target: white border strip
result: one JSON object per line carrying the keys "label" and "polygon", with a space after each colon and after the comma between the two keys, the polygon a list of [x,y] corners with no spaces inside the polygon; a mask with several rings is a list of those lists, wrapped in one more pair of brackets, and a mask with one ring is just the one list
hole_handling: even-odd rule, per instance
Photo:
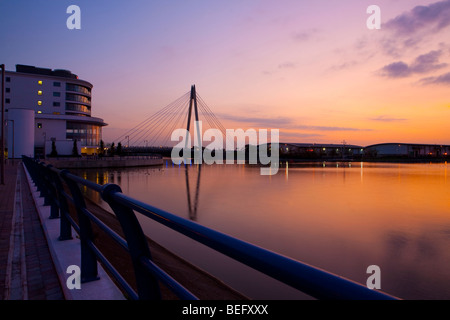
{"label": "white border strip", "polygon": [[49,219],[50,213],[50,206],[43,206],[44,200],[36,190],[37,189],[33,183],[25,166],[24,167],[31,191],[48,244],[64,295],[67,300],[125,300],[125,297],[98,262],[98,272],[99,280],[81,284],[81,289],[68,289],[66,283],[67,279],[71,274],[66,273],[67,268],[72,265],[80,266],[81,260],[80,240],[75,237],[76,233],[72,227],[72,233],[75,239],[62,241],[58,240],[60,232],[60,219]]}

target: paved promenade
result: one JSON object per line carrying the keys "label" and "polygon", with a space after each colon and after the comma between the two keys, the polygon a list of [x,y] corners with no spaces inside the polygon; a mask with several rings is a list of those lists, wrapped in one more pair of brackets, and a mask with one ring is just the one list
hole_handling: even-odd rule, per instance
{"label": "paved promenade", "polygon": [[5,166],[5,185],[0,185],[0,300],[63,300],[64,296],[41,224],[26,177],[25,172],[20,162],[9,160]]}

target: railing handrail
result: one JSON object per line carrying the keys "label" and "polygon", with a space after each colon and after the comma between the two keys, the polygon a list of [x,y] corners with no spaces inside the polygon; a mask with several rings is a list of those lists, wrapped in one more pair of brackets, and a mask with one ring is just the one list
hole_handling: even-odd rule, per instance
{"label": "railing handrail", "polygon": [[[255,245],[241,240],[165,211],[123,194],[119,186],[114,184],[99,185],[70,173],[66,170],[60,170],[50,166],[49,171],[67,181],[82,185],[99,193],[105,201],[109,204],[120,221],[125,234],[143,233],[134,213],[135,211],[192,239],[288,285],[318,299],[369,300],[398,299],[381,291],[370,289],[358,283]],[[138,240],[130,239],[126,237],[131,256],[131,250],[143,250],[144,256],[138,257],[137,262],[152,272],[154,276],[163,281],[167,281],[168,285],[181,299],[195,299],[197,298],[153,263],[148,248],[133,248],[143,244],[129,243]],[[34,162],[31,158],[24,157],[24,163],[30,165]],[[42,163],[34,163],[42,168],[47,167]],[[87,209],[83,208],[78,214],[83,214]],[[138,229],[131,232],[128,228]],[[89,220],[94,220],[88,213]],[[104,224],[102,228],[108,228]],[[143,279],[136,279],[137,282]]]}

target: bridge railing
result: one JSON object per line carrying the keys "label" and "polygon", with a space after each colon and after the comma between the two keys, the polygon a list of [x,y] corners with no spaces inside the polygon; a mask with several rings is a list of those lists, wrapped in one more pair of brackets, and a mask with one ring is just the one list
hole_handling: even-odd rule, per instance
{"label": "bridge railing", "polygon": [[[360,284],[306,264],[219,232],[137,200],[123,194],[119,186],[114,184],[99,185],[72,174],[65,170],[60,170],[44,163],[23,156],[23,162],[41,194],[45,199],[44,204],[52,206],[50,218],[60,218],[60,240],[72,239],[71,226],[79,234],[81,246],[81,274],[82,282],[98,280],[97,267],[98,260],[107,268],[130,299],[162,299],[158,281],[163,283],[181,299],[194,300],[198,298],[153,262],[147,240],[135,214],[141,214],[186,236],[269,276],[318,299],[371,300],[397,299],[380,291],[370,289]],[[96,225],[128,252],[131,258],[135,276],[137,293],[114,267],[93,242],[92,222]],[[80,186],[84,186],[99,193],[103,200],[107,202],[115,214],[121,226],[125,240],[87,209]],[[78,223],[76,223],[69,213],[69,203],[76,208]]]}

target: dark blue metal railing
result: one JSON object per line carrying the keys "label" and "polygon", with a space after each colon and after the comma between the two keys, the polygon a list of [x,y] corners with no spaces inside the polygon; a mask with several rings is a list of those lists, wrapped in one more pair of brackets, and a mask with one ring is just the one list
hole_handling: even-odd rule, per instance
{"label": "dark blue metal railing", "polygon": [[[134,212],[139,213],[240,262],[311,296],[319,299],[370,300],[397,299],[380,291],[370,289],[360,284],[333,274],[221,233],[124,195],[118,185],[113,184],[99,185],[71,174],[66,170],[59,170],[49,165],[24,156],[23,161],[46,204],[51,206],[51,218],[60,218],[60,240],[72,239],[71,230],[72,225],[79,235],[81,244],[81,281],[92,281],[98,279],[97,270],[97,259],[104,265],[131,299],[161,299],[158,281],[163,283],[182,299],[198,299],[194,295],[153,262],[146,238]],[[136,279],[137,293],[133,289],[95,245],[93,239],[91,222],[95,224],[130,254]],[[107,202],[115,214],[121,226],[125,240],[88,210],[80,189],[80,184],[99,193],[103,200]],[[77,209],[78,225],[69,214],[69,202]]]}

